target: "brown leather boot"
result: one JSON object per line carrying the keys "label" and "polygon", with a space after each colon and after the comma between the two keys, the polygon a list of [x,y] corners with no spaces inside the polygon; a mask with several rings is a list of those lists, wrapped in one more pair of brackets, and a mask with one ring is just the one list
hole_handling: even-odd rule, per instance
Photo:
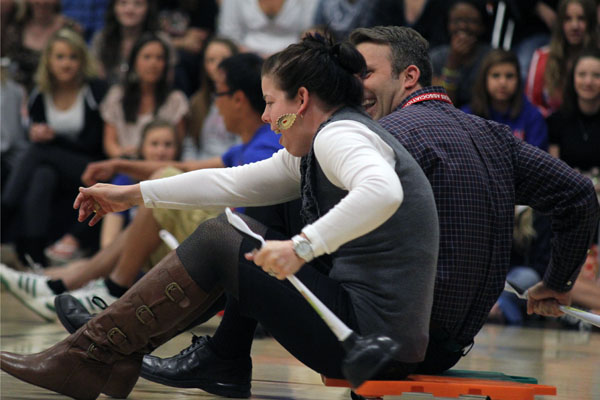
{"label": "brown leather boot", "polygon": [[176,334],[176,328],[189,319],[190,314],[197,312],[199,308],[209,307],[212,302],[219,297],[222,289],[216,288],[210,294],[201,290],[191,278],[173,251],[131,288],[117,301],[69,337],[44,352],[31,355],[20,355],[4,352],[0,353],[0,367],[8,373],[24,381],[82,400],[95,399],[102,392],[121,399],[128,396],[138,378],[142,355],[153,349],[157,343],[169,340],[168,334]]}

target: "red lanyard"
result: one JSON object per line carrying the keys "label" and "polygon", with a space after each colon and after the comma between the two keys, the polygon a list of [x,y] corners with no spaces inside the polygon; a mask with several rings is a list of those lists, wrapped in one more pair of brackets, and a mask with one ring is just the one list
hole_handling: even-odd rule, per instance
{"label": "red lanyard", "polygon": [[416,103],[432,100],[436,100],[441,101],[451,104],[453,103],[450,98],[447,94],[438,92],[433,92],[431,93],[427,93],[419,95],[409,100],[402,108],[404,108]]}

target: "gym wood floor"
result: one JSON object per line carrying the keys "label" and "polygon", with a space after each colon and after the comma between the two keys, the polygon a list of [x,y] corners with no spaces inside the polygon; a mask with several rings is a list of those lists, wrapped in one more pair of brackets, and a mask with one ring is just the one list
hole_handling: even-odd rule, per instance
{"label": "gym wood floor", "polygon": [[[474,348],[456,367],[460,369],[502,372],[509,375],[529,376],[537,378],[541,384],[554,385],[558,390],[558,396],[538,396],[537,400],[600,400],[600,333],[550,329],[514,328],[488,324],[478,336]],[[253,365],[252,399],[271,400],[342,400],[351,399],[347,389],[323,387],[318,375],[291,357],[277,342],[270,338],[256,340],[253,347]],[[34,353],[49,347],[66,336],[66,332],[59,323],[46,323],[22,305],[9,294],[3,292],[0,296],[0,346],[2,350],[23,353]],[[171,399],[176,400],[199,399],[220,399],[200,390],[194,389],[177,389],[155,384],[140,378],[129,399],[134,400]],[[2,372],[0,376],[0,399],[63,399],[67,397],[24,383]],[[157,355],[166,356],[174,354],[191,343],[191,333],[184,333],[156,351]],[[211,334],[219,321],[215,319],[192,331],[198,335]],[[433,396],[415,395],[389,396],[384,399],[433,399]]]}

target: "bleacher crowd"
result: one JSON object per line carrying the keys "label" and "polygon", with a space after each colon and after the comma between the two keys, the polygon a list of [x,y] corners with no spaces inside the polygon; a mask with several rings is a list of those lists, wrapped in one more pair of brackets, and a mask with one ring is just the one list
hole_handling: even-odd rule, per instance
{"label": "bleacher crowd", "polygon": [[[177,173],[160,169],[140,172],[127,162],[137,159],[154,161],[156,166],[172,165],[181,170],[235,166],[264,158],[278,149],[277,139],[261,138],[261,148],[244,153],[255,139],[240,127],[231,91],[220,89],[224,81],[217,68],[224,59],[240,53],[253,53],[264,58],[298,41],[306,32],[322,32],[344,41],[355,28],[388,25],[411,26],[429,41],[434,84],[444,87],[454,105],[464,111],[508,125],[519,139],[542,149],[589,176],[600,194],[600,2],[596,0],[489,1],[481,0],[201,0],[1,0],[1,142],[2,201],[1,220],[3,250],[15,248],[14,269],[21,264],[44,268],[44,274],[28,278],[46,280],[49,294],[71,291],[87,305],[96,294],[111,302],[127,290],[146,265],[154,265],[165,253],[156,234],[163,226],[177,232],[182,241],[206,215],[167,217],[143,209],[114,214],[93,228],[78,222],[72,204],[79,188],[100,181],[124,185],[143,179]],[[515,240],[509,278],[527,288],[542,279],[548,262],[551,237],[546,216],[519,207],[515,213]],[[600,311],[600,278],[597,238],[573,291],[573,301],[586,308]],[[515,298],[502,295],[490,318],[516,324],[524,323],[524,308]],[[3,265],[4,280],[12,273]],[[44,309],[44,303],[33,303],[29,306]]]}

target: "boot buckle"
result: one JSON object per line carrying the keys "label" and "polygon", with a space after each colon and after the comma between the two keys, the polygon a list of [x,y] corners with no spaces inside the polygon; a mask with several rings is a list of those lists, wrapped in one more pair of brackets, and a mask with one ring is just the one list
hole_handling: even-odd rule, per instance
{"label": "boot buckle", "polygon": [[113,327],[115,328],[110,329],[107,335],[109,342],[116,346],[120,346],[121,344],[127,340],[127,336],[117,327]]}
{"label": "boot buckle", "polygon": [[165,290],[165,294],[172,302],[177,303],[181,302],[182,300],[186,298],[185,294],[182,288],[175,282],[172,282],[166,286]]}
{"label": "boot buckle", "polygon": [[136,316],[141,323],[145,325],[149,324],[155,317],[151,310],[150,309],[147,305],[141,305],[136,311]]}
{"label": "boot buckle", "polygon": [[86,352],[87,356],[92,359],[100,362],[100,360],[94,353],[98,348],[97,344],[91,343],[88,348]]}

